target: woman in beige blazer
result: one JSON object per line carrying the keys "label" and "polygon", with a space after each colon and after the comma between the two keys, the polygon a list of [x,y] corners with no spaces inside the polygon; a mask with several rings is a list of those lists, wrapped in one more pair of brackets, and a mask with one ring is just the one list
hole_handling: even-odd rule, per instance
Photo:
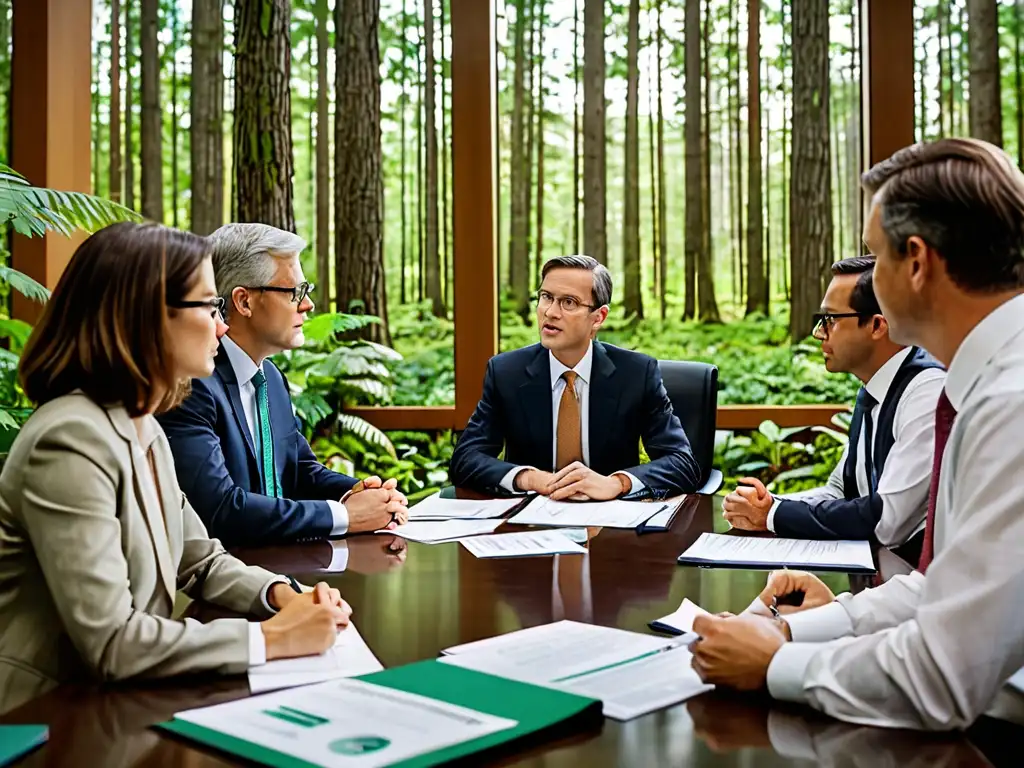
{"label": "woman in beige blazer", "polygon": [[[177,405],[190,378],[210,376],[224,324],[206,239],[156,225],[117,224],[95,233],[74,253],[24,351],[19,372],[24,392],[39,406],[18,435],[0,477],[0,712],[58,683],[88,677],[109,680],[200,672],[239,673],[268,659],[322,652],[334,642],[336,628],[347,623],[350,608],[323,583],[310,592],[296,592],[286,579],[241,563],[213,541],[179,489],[168,442],[153,415]],[[237,612],[264,617],[263,623],[228,618],[204,624],[170,618],[177,590]]]}

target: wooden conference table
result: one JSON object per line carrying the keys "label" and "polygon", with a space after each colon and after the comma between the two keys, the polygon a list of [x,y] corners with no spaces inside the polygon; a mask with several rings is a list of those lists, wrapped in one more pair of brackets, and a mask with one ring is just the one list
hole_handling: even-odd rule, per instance
{"label": "wooden conference table", "polygon": [[[388,536],[355,537],[348,542],[348,569],[341,573],[322,573],[331,563],[334,548],[326,542],[237,551],[245,561],[296,576],[309,584],[322,579],[339,588],[355,610],[353,621],[386,668],[433,657],[446,647],[564,618],[644,632],[648,621],[673,611],[686,596],[710,611],[742,611],[761,590],[766,576],[761,572],[680,567],[674,560],[701,532],[724,529],[718,497],[693,497],[677,516],[670,532],[639,536],[631,531],[591,528],[590,555],[481,561],[457,544],[419,545]],[[599,731],[571,734],[497,757],[497,764],[527,766],[738,766],[841,765],[845,766],[990,765],[973,743],[963,736],[920,734],[843,725],[799,707],[780,706],[764,698],[731,696],[715,692],[626,723],[606,720]],[[231,758],[162,734],[149,727],[181,710],[249,695],[245,678],[203,677],[116,687],[63,686],[0,717],[2,723],[49,723],[50,743],[18,763],[27,766],[187,766],[191,768],[235,764]],[[879,564],[884,576],[906,569],[906,565],[891,556]],[[824,576],[837,592],[850,586],[846,575]],[[203,619],[213,615],[210,609],[192,604],[186,611]]]}

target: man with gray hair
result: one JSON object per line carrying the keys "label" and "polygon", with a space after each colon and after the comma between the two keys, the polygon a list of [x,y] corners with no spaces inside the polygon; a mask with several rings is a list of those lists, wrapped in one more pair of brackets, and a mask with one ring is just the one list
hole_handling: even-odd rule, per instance
{"label": "man with gray hair", "polygon": [[[595,338],[609,312],[613,282],[607,269],[590,256],[575,255],[552,258],[542,268],[542,283],[535,297],[541,343],[493,357],[488,363],[482,397],[453,454],[449,470],[454,485],[489,494],[535,492],[556,499],[607,500],[622,496],[638,499],[696,491],[701,474],[684,431],[665,390],[657,361],[646,355],[599,342]],[[641,439],[651,462],[641,465],[638,457]]]}
{"label": "man with gray hair", "polygon": [[[295,421],[286,379],[268,357],[304,344],[303,321],[314,305],[309,295],[314,286],[305,280],[298,255],[307,245],[299,236],[261,223],[226,224],[210,236],[218,292],[225,300],[225,319],[231,328],[222,339],[213,375],[192,381],[192,393],[179,408],[160,417],[175,459],[179,484],[211,534],[227,546],[254,545],[378,530],[407,520],[407,502],[393,481],[370,477],[362,481],[330,470],[318,462]],[[332,569],[344,568],[347,550],[340,545]]]}

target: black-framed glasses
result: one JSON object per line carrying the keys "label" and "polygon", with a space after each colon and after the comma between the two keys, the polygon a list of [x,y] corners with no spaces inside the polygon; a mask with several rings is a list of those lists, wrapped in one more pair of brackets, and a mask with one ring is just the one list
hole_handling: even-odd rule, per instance
{"label": "black-framed glasses", "polygon": [[284,293],[291,294],[291,302],[297,305],[302,303],[309,294],[315,290],[315,285],[307,280],[293,287],[267,286],[242,286],[249,290],[255,290]]}
{"label": "black-framed glasses", "polygon": [[168,306],[176,308],[198,308],[205,307],[213,309],[217,314],[216,316],[223,320],[225,316],[225,310],[226,302],[223,297],[214,297],[216,298],[205,300],[183,301],[178,301],[168,302]]}
{"label": "black-framed glasses", "polygon": [[813,315],[814,324],[813,326],[812,335],[817,336],[821,333],[824,337],[828,337],[838,320],[844,318],[861,318],[867,316],[865,313],[850,312],[848,313],[818,313]]}
{"label": "black-framed glasses", "polygon": [[597,309],[596,305],[588,304],[573,296],[555,296],[549,292],[541,290],[532,298],[542,309],[550,306],[557,301],[561,310],[569,315],[578,312],[585,307],[591,309]]}

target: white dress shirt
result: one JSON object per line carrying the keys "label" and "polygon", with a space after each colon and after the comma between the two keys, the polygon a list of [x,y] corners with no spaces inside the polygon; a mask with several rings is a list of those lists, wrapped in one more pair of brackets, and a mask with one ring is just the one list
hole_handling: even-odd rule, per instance
{"label": "white dress shirt", "polygon": [[[575,367],[570,368],[561,363],[549,350],[549,367],[551,383],[552,403],[552,467],[557,459],[557,448],[558,418],[561,398],[567,384],[564,374],[570,371],[576,372],[575,389],[581,421],[581,438],[584,464],[590,467],[589,428],[589,385],[591,380],[593,360],[593,343],[591,342],[586,353]],[[499,485],[511,493],[519,493],[514,484],[515,477],[521,472],[536,467],[526,466],[517,466],[506,474]],[[629,479],[631,484],[630,493],[642,490],[645,485],[628,472],[620,472]]]}
{"label": "white dress shirt", "polygon": [[1017,296],[990,313],[963,341],[950,366],[944,389],[957,413],[944,453],[936,502],[933,560],[925,576],[916,571],[854,596],[844,593],[832,604],[787,617],[794,642],[786,643],[774,656],[767,673],[768,690],[778,699],[803,702],[839,719],[869,725],[937,730],[965,728],[983,713],[1024,724],[1024,694],[1008,681],[1024,666],[1024,612],[1020,606],[1024,587],[1024,487],[1019,474],[1024,466],[1024,298]]}
{"label": "white dress shirt", "polygon": [[[227,355],[239,386],[239,391],[246,423],[254,447],[258,444],[257,429],[257,410],[255,386],[252,380],[257,371],[263,369],[263,362],[255,363],[248,354],[226,334],[220,341]],[[349,518],[346,507],[339,501],[328,500],[327,503],[331,510],[333,518],[333,526],[330,536],[343,536],[348,532]]]}
{"label": "white dress shirt", "polygon": [[[945,371],[935,368],[922,371],[909,382],[898,402],[893,422],[894,442],[878,480],[877,491],[882,499],[883,513],[874,533],[883,546],[900,546],[924,527],[934,448],[934,417],[936,404],[946,376]],[[871,493],[866,471],[866,458],[874,449],[874,441],[878,439],[878,420],[882,405],[901,366],[913,350],[905,347],[885,362],[864,386],[876,403],[870,413],[876,426],[871,447],[866,445],[866,430],[862,429],[859,436],[855,473],[859,496],[866,496]],[[799,500],[811,503],[844,498],[844,470],[848,460],[848,445],[824,487],[776,498],[767,517],[767,528],[774,533],[774,514],[783,499]]]}

